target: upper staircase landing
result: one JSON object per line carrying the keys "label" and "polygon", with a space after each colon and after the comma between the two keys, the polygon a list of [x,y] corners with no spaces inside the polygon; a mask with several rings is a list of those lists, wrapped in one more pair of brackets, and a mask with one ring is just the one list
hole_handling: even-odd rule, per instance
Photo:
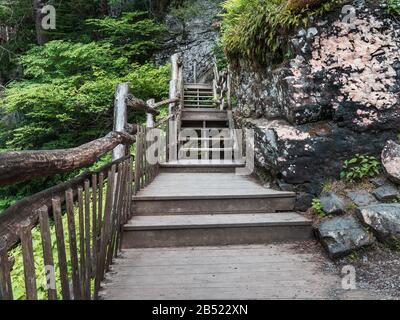
{"label": "upper staircase landing", "polygon": [[215,108],[213,89],[211,85],[205,84],[186,84],[184,87],[184,108]]}

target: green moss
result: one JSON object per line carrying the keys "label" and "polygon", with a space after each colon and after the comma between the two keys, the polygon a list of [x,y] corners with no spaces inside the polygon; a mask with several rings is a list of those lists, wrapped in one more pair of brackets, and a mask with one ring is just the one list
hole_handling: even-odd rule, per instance
{"label": "green moss", "polygon": [[[290,31],[300,26],[308,27],[310,21],[310,17],[320,16],[331,10],[335,4],[342,2],[341,0],[315,1],[290,1],[290,7],[287,0],[228,0],[223,3],[224,10],[222,28],[222,42],[224,46],[226,54],[231,58],[238,57],[243,57],[262,64],[269,62],[280,62],[288,54],[287,37]],[[305,3],[314,4],[311,7]]]}

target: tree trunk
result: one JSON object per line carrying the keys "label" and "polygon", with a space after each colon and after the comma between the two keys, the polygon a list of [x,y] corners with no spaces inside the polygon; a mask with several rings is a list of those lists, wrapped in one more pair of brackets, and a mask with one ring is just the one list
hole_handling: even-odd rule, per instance
{"label": "tree trunk", "polygon": [[105,15],[103,16],[108,16],[109,14],[109,5],[108,0],[101,0],[100,3],[100,10],[101,14]]}
{"label": "tree trunk", "polygon": [[35,20],[37,43],[39,45],[43,45],[48,42],[48,38],[45,32],[42,27],[42,22],[44,15],[41,11],[45,4],[44,5],[44,0],[33,0],[33,4]]}
{"label": "tree trunk", "polygon": [[58,150],[42,151],[26,151],[8,152],[0,153],[0,185],[5,185],[28,180],[37,177],[43,177],[68,172],[73,170],[91,165],[106,153],[112,150],[119,144],[131,144],[135,141],[134,137],[126,133],[118,132],[110,132],[107,136],[90,142],[75,148]]}

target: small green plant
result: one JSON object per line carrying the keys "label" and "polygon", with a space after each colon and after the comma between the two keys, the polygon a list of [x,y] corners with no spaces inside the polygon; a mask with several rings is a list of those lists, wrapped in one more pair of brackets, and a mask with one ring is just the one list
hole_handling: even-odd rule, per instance
{"label": "small green plant", "polygon": [[324,192],[328,192],[333,191],[333,183],[328,181],[329,182],[324,182],[322,185],[322,189]]}
{"label": "small green plant", "polygon": [[345,207],[347,208],[345,209],[349,211],[357,209],[357,205],[353,203],[347,203]]}
{"label": "small green plant", "polygon": [[320,200],[321,199],[315,198],[312,201],[312,208],[314,212],[318,217],[323,218],[327,216],[327,215],[323,209],[323,207]]}
{"label": "small green plant", "polygon": [[359,252],[353,251],[348,255],[348,261],[353,263],[360,259],[360,255]]}
{"label": "small green plant", "polygon": [[340,172],[340,177],[347,180],[354,181],[363,179],[365,177],[372,177],[378,175],[382,169],[380,161],[374,156],[362,155],[356,154],[352,159],[344,161],[343,169],[341,173]]}
{"label": "small green plant", "polygon": [[389,14],[396,15],[400,15],[400,4],[399,0],[389,0],[385,1],[387,2],[386,12]]}

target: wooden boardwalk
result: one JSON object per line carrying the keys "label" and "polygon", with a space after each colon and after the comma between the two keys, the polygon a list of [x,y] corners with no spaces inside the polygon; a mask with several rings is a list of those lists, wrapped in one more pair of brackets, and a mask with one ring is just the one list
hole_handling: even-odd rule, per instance
{"label": "wooden boardwalk", "polygon": [[144,300],[149,299],[177,299],[190,300],[214,299],[218,300],[225,299],[370,299],[377,298],[368,292],[359,290],[345,291],[341,289],[341,280],[339,276],[322,270],[322,262],[325,258],[319,254],[313,253],[303,253],[295,249],[289,244],[274,244],[269,245],[220,246],[212,247],[158,248],[124,250],[122,257],[118,259],[104,282],[101,294],[102,299]]}

